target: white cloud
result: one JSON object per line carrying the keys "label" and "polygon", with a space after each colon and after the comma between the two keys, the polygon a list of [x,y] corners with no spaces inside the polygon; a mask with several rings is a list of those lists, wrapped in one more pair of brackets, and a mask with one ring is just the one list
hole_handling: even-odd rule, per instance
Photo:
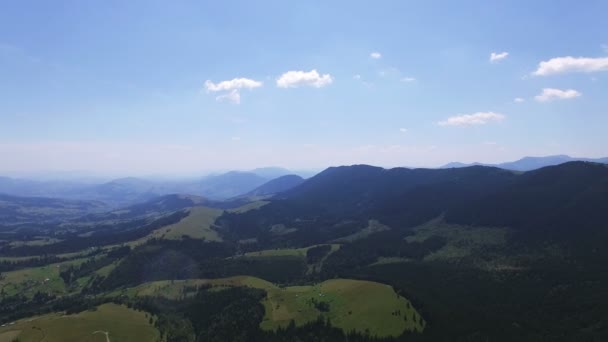
{"label": "white cloud", "polygon": [[205,87],[208,93],[209,92],[229,91],[237,89],[252,89],[257,88],[262,86],[264,83],[250,79],[244,78],[233,78],[235,79],[214,83],[209,80],[205,81]]}
{"label": "white cloud", "polygon": [[401,128],[398,130],[402,133],[406,133],[408,130],[405,128]]}
{"label": "white cloud", "polygon": [[218,83],[213,83],[212,81],[208,80],[205,81],[205,88],[207,93],[214,92],[223,92],[225,93],[216,97],[216,101],[229,101],[240,105],[240,89],[252,89],[257,88],[262,86],[264,83],[250,79],[244,78],[233,78],[235,79],[223,81]]}
{"label": "white cloud", "polygon": [[361,78],[361,75],[357,74],[353,76],[353,79],[358,80],[362,79]]}
{"label": "white cloud", "polygon": [[562,90],[553,88],[544,88],[541,94],[535,96],[536,101],[543,102],[549,102],[555,100],[560,100],[571,99],[579,97],[583,94],[573,89]]}
{"label": "white cloud", "polygon": [[499,53],[493,52],[490,55],[490,62],[494,62],[495,63],[500,61],[506,58],[510,54],[507,52],[503,52]]}
{"label": "white cloud", "polygon": [[401,78],[402,83],[403,82],[408,82],[406,83],[418,81],[415,79],[417,78],[411,77],[405,77]]}
{"label": "white cloud", "polygon": [[491,122],[498,122],[503,121],[505,117],[503,114],[492,112],[478,112],[471,114],[466,114],[449,117],[449,118],[443,121],[438,122],[438,125],[445,126],[465,126],[480,125],[484,125]]}
{"label": "white cloud", "polygon": [[518,97],[514,99],[514,102],[519,103],[525,102],[525,99],[520,97]]}
{"label": "white cloud", "polygon": [[333,79],[330,74],[326,74],[320,75],[315,68],[309,72],[301,71],[289,71],[281,75],[276,81],[277,86],[281,88],[293,88],[301,86],[311,86],[316,88],[320,88],[328,85],[332,83]]}
{"label": "white cloud", "polygon": [[240,104],[240,94],[238,90],[237,89],[233,89],[233,90],[225,94],[217,96],[216,100],[221,102],[224,101],[228,101],[232,102],[236,104]]}
{"label": "white cloud", "polygon": [[378,59],[382,58],[382,54],[378,52],[373,52],[369,54],[372,59]]}
{"label": "white cloud", "polygon": [[569,56],[563,57],[553,58],[547,61],[540,62],[537,70],[532,74],[538,76],[544,76],[572,72],[584,72],[586,73],[604,71],[608,71],[608,57],[604,58],[596,58],[574,57]]}

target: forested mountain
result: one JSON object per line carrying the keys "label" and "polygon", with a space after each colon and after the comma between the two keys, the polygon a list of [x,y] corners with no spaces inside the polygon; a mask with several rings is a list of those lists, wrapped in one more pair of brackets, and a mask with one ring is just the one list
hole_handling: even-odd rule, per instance
{"label": "forested mountain", "polygon": [[552,229],[556,232],[570,226],[576,226],[578,230],[603,224],[604,219],[608,222],[608,197],[607,187],[608,167],[602,164],[583,162],[572,162],[524,173],[516,173],[498,168],[479,166],[449,169],[385,169],[364,165],[330,168],[293,189],[282,193],[275,201],[255,212],[246,213],[247,218],[238,217],[244,222],[235,225],[235,229],[263,231],[269,228],[268,224],[292,224],[296,227],[306,227],[306,218],[325,221],[332,225],[347,219],[357,220],[378,219],[391,226],[413,226],[443,215],[447,221],[460,224],[520,228],[529,230]]}

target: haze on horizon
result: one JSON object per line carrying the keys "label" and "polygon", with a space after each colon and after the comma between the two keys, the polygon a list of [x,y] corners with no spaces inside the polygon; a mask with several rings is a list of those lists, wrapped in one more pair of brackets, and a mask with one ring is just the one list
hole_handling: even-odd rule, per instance
{"label": "haze on horizon", "polygon": [[0,159],[0,174],[82,170],[102,174],[191,174],[204,170],[249,169],[275,165],[292,169],[320,169],[335,165],[368,164],[383,166],[439,166],[453,161],[495,163],[515,160],[525,156],[565,154],[577,157],[606,157],[608,117],[604,108],[608,108],[608,43],[607,2],[525,1],[444,3],[440,1],[362,3],[352,1],[254,4],[247,2],[200,3],[187,1],[175,4],[138,1],[94,3],[64,1],[40,2],[13,2],[0,3]]}

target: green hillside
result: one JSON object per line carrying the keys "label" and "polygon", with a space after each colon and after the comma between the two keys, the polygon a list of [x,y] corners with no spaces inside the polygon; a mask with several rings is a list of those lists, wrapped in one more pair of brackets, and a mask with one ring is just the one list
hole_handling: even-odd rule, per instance
{"label": "green hillside", "polygon": [[52,314],[23,319],[0,328],[0,341],[5,342],[17,341],[24,342],[108,342],[151,342],[160,341],[160,334],[150,323],[150,318],[147,314],[126,308],[126,307],[114,304],[104,304],[91,311],[85,311],[81,313],[72,315]]}

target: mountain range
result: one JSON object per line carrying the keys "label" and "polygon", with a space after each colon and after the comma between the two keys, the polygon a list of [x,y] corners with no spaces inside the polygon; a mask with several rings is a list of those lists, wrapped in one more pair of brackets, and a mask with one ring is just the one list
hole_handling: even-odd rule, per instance
{"label": "mountain range", "polygon": [[[113,207],[122,207],[151,200],[159,196],[171,194],[187,194],[204,197],[210,200],[224,200],[237,197],[268,196],[285,191],[302,183],[303,178],[286,169],[277,167],[266,167],[245,171],[231,171],[188,180],[155,180],[133,177],[121,178],[102,183],[96,183],[73,181],[45,181],[0,177],[0,193],[16,196],[58,198],[77,200],[93,200],[103,202]],[[470,166],[488,166],[517,171],[528,171],[572,161],[588,161],[600,163],[608,163],[608,158],[575,158],[564,155],[541,157],[526,157],[516,161],[491,165],[478,163],[466,164],[454,162],[445,165],[440,169],[463,168]],[[331,168],[321,173],[325,175],[332,172],[336,172],[335,168]],[[364,172],[365,167],[354,167],[359,172]],[[352,185],[352,192],[360,185]],[[346,182],[350,180],[346,178],[338,181]],[[391,175],[397,171],[386,171]],[[313,177],[315,182],[319,181],[317,177]],[[411,171],[416,174],[421,171]]]}
{"label": "mountain range", "polygon": [[573,161],[584,161],[608,164],[608,157],[604,158],[581,158],[571,157],[567,155],[551,155],[553,156],[533,157],[525,157],[515,161],[495,164],[477,163],[479,162],[470,163],[452,162],[442,166],[441,168],[459,168],[478,165],[487,166],[492,166],[505,169],[519,171],[529,171],[541,168],[543,167],[557,165]]}
{"label": "mountain range", "polygon": [[[98,184],[83,183],[74,181],[43,181],[0,177],[0,193],[16,196],[33,197],[62,198],[76,200],[95,200],[104,202],[115,207],[120,207],[150,200],[156,197],[169,194],[188,194],[202,196],[214,200],[222,200],[239,196],[252,191],[269,181],[292,173],[289,170],[273,167],[243,171],[232,171],[220,174],[211,175],[192,180],[154,180],[132,177],[121,178]],[[267,195],[273,193],[272,187],[282,186],[278,183],[260,191]],[[283,183],[283,189],[288,183]]]}

